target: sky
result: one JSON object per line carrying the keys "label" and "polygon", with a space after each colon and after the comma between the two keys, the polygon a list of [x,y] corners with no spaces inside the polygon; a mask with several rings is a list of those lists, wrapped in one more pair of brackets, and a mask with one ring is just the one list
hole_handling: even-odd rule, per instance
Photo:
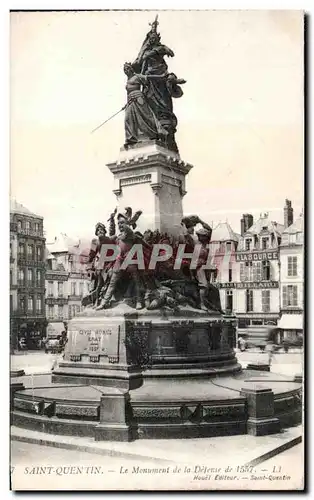
{"label": "sky", "polygon": [[[235,231],[239,232],[242,213],[252,213],[256,219],[261,213],[269,212],[273,220],[283,223],[283,208],[286,197],[291,200],[297,217],[303,206],[303,15],[301,11],[216,11],[159,11],[161,40],[175,52],[175,57],[166,60],[170,70],[186,80],[183,97],[174,101],[178,123],[177,142],[182,160],[194,166],[186,179],[187,193],[182,202],[185,214],[196,213],[209,223],[228,220]],[[91,135],[93,129],[123,106],[126,99],[123,63],[134,59],[157,11],[136,11],[130,12],[27,12],[11,13],[10,68],[10,138],[11,196],[34,212],[43,215],[47,241],[52,241],[59,232],[82,238],[91,237],[97,220],[106,221],[116,204],[113,188],[113,177],[106,164],[115,160],[124,141],[124,130],[122,113]]]}

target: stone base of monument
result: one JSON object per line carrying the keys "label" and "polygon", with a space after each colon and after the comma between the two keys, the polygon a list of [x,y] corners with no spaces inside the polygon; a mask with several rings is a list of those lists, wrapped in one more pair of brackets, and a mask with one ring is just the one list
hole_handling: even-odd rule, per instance
{"label": "stone base of monument", "polygon": [[242,370],[236,359],[231,343],[234,318],[189,308],[182,308],[178,314],[156,311],[136,311],[125,304],[121,304],[115,308],[104,311],[89,310],[69,322],[68,329],[69,338],[63,359],[52,374],[52,383],[47,387],[37,387],[14,391],[12,418],[14,425],[55,434],[91,436],[98,440],[113,440],[126,441],[142,438],[189,438],[251,433],[257,435],[276,432],[282,427],[298,424],[301,420],[301,384],[282,376],[255,370]]}

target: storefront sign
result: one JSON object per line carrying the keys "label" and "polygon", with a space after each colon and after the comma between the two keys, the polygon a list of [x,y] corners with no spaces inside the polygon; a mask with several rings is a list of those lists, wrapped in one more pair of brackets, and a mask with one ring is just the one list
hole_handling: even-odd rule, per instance
{"label": "storefront sign", "polygon": [[56,274],[52,274],[46,271],[46,280],[51,281],[67,281],[68,279],[68,274],[60,274],[62,275]]}
{"label": "storefront sign", "polygon": [[258,251],[254,252],[244,252],[236,253],[236,260],[237,262],[258,261],[277,260],[278,258],[278,252],[276,251]]}
{"label": "storefront sign", "polygon": [[219,283],[215,283],[215,286],[220,289],[253,289],[265,289],[276,288],[280,287],[278,281],[264,281],[266,282],[260,281],[262,282],[233,282]]}

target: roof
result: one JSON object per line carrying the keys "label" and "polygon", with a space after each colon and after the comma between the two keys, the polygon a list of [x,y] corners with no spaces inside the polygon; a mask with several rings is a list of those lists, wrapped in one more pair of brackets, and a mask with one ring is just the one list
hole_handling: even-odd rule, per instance
{"label": "roof", "polygon": [[56,235],[54,242],[47,242],[46,245],[48,250],[51,254],[58,253],[68,253],[70,248],[71,248],[78,244],[79,242],[74,240],[64,233],[60,233],[57,237]]}
{"label": "roof", "polygon": [[300,217],[296,219],[294,223],[287,227],[283,232],[283,234],[294,234],[302,232],[304,232],[304,220],[302,215],[300,215]]}
{"label": "roof", "polygon": [[211,242],[220,241],[218,242],[225,241],[236,241],[236,243],[239,239],[239,236],[235,233],[231,227],[228,222],[221,222],[213,229],[211,237]]}
{"label": "roof", "polygon": [[68,253],[71,255],[77,255],[81,257],[88,257],[90,250],[90,240],[82,239],[74,239],[70,237],[64,233],[60,233],[59,237],[55,237],[55,241],[50,243],[48,242],[46,245],[49,253],[52,257],[56,254],[61,253]]}
{"label": "roof", "polygon": [[43,219],[43,217],[32,212],[27,208],[21,204],[17,202],[15,201],[17,200],[10,200],[10,213],[15,213],[19,214],[26,215],[38,218]]}
{"label": "roof", "polygon": [[264,229],[262,228],[267,228],[266,230],[270,232],[271,233],[277,233],[277,235],[281,235],[284,230],[284,225],[271,220],[268,215],[269,214],[266,214],[262,216],[249,228],[245,234],[249,235],[250,234],[260,234]]}

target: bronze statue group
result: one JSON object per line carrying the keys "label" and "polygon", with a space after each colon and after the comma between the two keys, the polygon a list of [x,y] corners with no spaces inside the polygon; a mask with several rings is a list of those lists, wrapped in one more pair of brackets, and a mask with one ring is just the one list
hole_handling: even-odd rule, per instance
{"label": "bronze statue group", "polygon": [[[136,230],[136,222],[141,214],[140,210],[133,215],[131,207],[127,207],[124,213],[117,214],[115,210],[111,215],[109,221],[109,235],[107,235],[107,229],[103,223],[96,223],[95,232],[97,239],[93,239],[88,259],[87,269],[91,277],[91,289],[89,295],[83,298],[83,305],[88,305],[98,310],[111,307],[122,301],[126,301],[130,305],[138,310],[145,308],[149,310],[165,308],[171,310],[178,310],[182,305],[205,310],[221,311],[219,292],[211,283],[213,275],[217,269],[205,266],[208,261],[209,251],[208,244],[211,238],[211,228],[197,216],[186,217],[182,219],[182,234],[176,237],[158,231],[146,230],[143,234]],[[165,260],[156,262],[155,266],[150,266],[153,249],[155,244],[161,244],[172,248],[171,255]],[[124,266],[129,253],[134,245],[141,245],[144,258],[144,269],[132,262]],[[180,267],[174,266],[179,247],[183,244],[185,253],[192,255],[196,244],[199,244],[198,258],[195,267],[191,269],[191,259],[184,257],[180,260]],[[99,266],[100,258],[103,245],[114,246],[118,249],[117,255],[113,260],[107,259]],[[194,236],[196,224],[203,226],[196,231],[197,241]]]}

